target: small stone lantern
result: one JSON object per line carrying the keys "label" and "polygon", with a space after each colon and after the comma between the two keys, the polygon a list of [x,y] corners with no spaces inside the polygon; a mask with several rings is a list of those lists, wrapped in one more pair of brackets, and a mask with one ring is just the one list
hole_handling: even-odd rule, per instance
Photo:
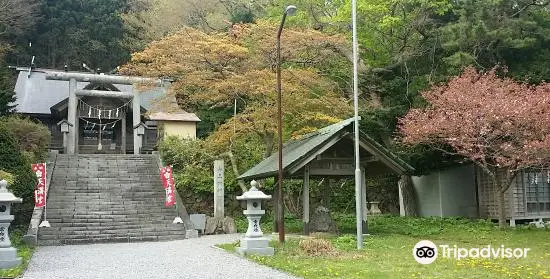
{"label": "small stone lantern", "polygon": [[15,248],[11,247],[11,243],[9,238],[8,229],[12,220],[14,220],[14,216],[10,214],[10,208],[12,203],[21,203],[23,199],[15,197],[12,193],[8,191],[7,187],[8,183],[4,180],[1,180],[0,183],[0,268],[4,269],[14,267],[21,263],[21,258],[17,258],[17,252]]}
{"label": "small stone lantern", "polygon": [[274,248],[268,246],[269,240],[263,236],[263,232],[261,231],[260,222],[261,217],[265,214],[265,210],[262,210],[261,205],[262,200],[267,200],[271,199],[271,195],[266,195],[255,187],[259,184],[254,179],[251,183],[251,189],[236,198],[239,200],[244,200],[247,204],[247,209],[242,212],[247,218],[249,223],[247,231],[244,238],[241,239],[240,246],[236,250],[242,255],[248,254],[263,255],[274,255]]}

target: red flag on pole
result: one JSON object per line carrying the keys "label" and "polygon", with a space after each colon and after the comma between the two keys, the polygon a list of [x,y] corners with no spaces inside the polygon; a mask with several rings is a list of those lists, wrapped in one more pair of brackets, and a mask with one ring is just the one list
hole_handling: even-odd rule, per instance
{"label": "red flag on pole", "polygon": [[37,189],[37,190],[34,191],[35,197],[34,195],[35,201],[35,207],[41,207],[45,206],[45,195],[39,192],[41,191]]}
{"label": "red flag on pole", "polygon": [[171,166],[167,166],[160,169],[160,174],[163,186],[165,190],[165,207],[169,207],[175,204],[175,191],[172,167]]}
{"label": "red flag on pole", "polygon": [[41,163],[37,164],[32,164],[31,166],[33,171],[37,177],[38,182],[37,185],[37,191],[36,189],[34,193],[35,195],[35,207],[41,207],[45,206],[46,202],[46,163]]}

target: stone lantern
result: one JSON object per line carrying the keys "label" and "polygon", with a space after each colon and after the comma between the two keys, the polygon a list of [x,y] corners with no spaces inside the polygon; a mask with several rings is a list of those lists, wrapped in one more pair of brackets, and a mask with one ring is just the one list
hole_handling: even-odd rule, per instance
{"label": "stone lantern", "polygon": [[274,248],[268,246],[269,240],[263,236],[263,232],[261,231],[260,222],[261,217],[265,214],[265,210],[262,210],[261,206],[262,200],[267,200],[271,199],[271,195],[266,195],[255,187],[259,184],[254,179],[251,183],[251,188],[242,195],[237,197],[237,200],[242,200],[247,202],[247,209],[242,212],[247,218],[249,223],[247,231],[244,238],[241,239],[240,246],[236,250],[242,255],[248,254],[263,255],[274,255]]}
{"label": "stone lantern", "polygon": [[11,247],[11,243],[9,238],[8,229],[12,220],[14,219],[14,215],[10,215],[10,208],[12,203],[21,203],[23,199],[15,197],[12,193],[8,191],[7,187],[8,183],[4,180],[1,180],[0,183],[0,268],[4,269],[13,267],[19,265],[21,262],[21,258],[17,258],[16,252],[17,252],[15,248]]}

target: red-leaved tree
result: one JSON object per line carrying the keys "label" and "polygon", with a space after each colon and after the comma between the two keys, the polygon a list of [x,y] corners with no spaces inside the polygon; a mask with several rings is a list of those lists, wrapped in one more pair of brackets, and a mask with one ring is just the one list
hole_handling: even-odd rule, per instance
{"label": "red-leaved tree", "polygon": [[517,82],[508,78],[499,78],[494,69],[485,73],[478,72],[473,68],[467,68],[461,75],[450,80],[447,84],[434,87],[422,94],[428,104],[427,108],[411,109],[405,117],[401,119],[399,125],[403,143],[409,144],[430,144],[436,147],[445,144],[451,146],[456,153],[470,160],[480,167],[491,179],[495,189],[498,189],[499,227],[506,227],[505,204],[505,195],[517,173],[523,169],[547,167],[550,157],[550,84],[545,83],[534,86]]}

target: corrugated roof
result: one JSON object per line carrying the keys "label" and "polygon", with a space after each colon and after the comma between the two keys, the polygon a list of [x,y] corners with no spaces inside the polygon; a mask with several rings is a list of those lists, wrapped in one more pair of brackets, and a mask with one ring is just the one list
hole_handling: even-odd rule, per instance
{"label": "corrugated roof", "polygon": [[[59,72],[59,70],[41,69],[33,71],[29,77],[27,71],[19,71],[17,82],[15,87],[16,99],[15,103],[17,112],[33,114],[50,114],[50,107],[68,98],[69,92],[69,82],[57,80],[46,80],[46,74],[53,72]],[[156,87],[139,93],[142,107],[148,110],[156,100],[165,94],[167,88]],[[124,92],[132,92],[132,85],[113,84],[115,87]],[[77,89],[82,89],[90,83],[88,82],[77,82]]]}
{"label": "corrugated roof", "polygon": [[[335,124],[328,126],[306,135],[299,139],[287,142],[283,147],[283,172],[288,173],[291,167],[310,162],[304,162],[307,158],[311,158],[322,153],[326,149],[326,145],[332,140],[345,135],[348,130],[352,131],[354,118],[350,118]],[[367,146],[369,152],[376,156],[383,157],[384,162],[391,165],[392,169],[397,169],[404,173],[412,171],[413,168],[394,154],[364,133],[361,133],[361,142]],[[269,177],[277,175],[278,169],[278,153],[275,153],[239,176],[239,179],[252,179]]]}

